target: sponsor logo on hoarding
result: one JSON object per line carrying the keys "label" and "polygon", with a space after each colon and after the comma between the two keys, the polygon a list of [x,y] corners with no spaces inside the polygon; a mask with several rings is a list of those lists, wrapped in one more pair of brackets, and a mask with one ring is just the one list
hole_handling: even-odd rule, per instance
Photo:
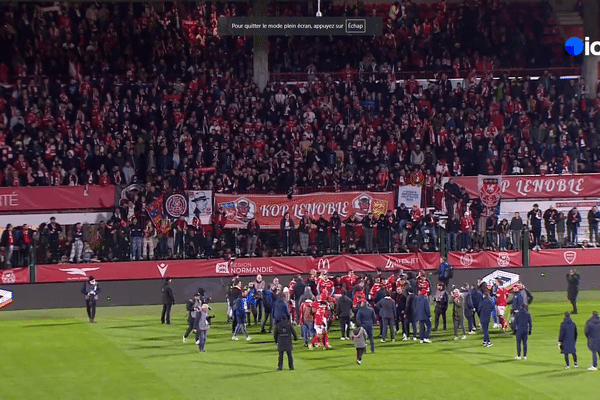
{"label": "sponsor logo on hoarding", "polygon": [[166,272],[168,268],[168,264],[160,263],[162,264],[157,264],[157,268],[158,268],[162,278],[163,277],[164,277]]}
{"label": "sponsor logo on hoarding", "polygon": [[329,259],[325,258],[321,258],[318,262],[318,266],[317,270],[320,271],[329,271],[330,269],[331,268]]}
{"label": "sponsor logo on hoarding", "polygon": [[13,300],[13,292],[8,290],[0,289],[0,309],[1,309],[11,304]]}
{"label": "sponsor logo on hoarding", "polygon": [[89,268],[85,267],[87,268],[68,268],[62,269],[61,267],[60,271],[68,272],[66,273],[69,275],[80,275],[86,277],[88,272],[98,270],[101,268]]}

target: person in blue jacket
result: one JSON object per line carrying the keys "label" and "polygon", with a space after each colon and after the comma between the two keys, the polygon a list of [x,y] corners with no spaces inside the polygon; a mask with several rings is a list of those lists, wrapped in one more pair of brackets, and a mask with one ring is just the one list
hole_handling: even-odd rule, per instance
{"label": "person in blue jacket", "polygon": [[273,305],[273,316],[274,324],[277,325],[280,321],[285,320],[291,321],[291,317],[289,311],[288,305],[285,300],[285,296],[283,292],[278,292],[276,298],[276,299]]}
{"label": "person in blue jacket", "polygon": [[377,322],[377,318],[373,309],[367,305],[367,302],[363,300],[359,308],[356,313],[356,321],[357,325],[363,328],[366,332],[369,338],[370,343],[371,353],[375,353],[374,341],[373,336],[373,327]]}
{"label": "person in blue jacket", "polygon": [[576,348],[577,334],[577,327],[571,318],[571,312],[565,312],[565,316],[563,322],[561,323],[559,337],[558,342],[558,346],[562,354],[564,354],[566,364],[565,369],[570,369],[569,360],[569,354],[572,354],[573,358],[574,366],[576,368],[578,367],[577,360]]}
{"label": "person in blue jacket", "polygon": [[416,301],[416,319],[419,323],[419,327],[420,343],[431,343],[430,337],[431,327],[431,314],[429,300],[426,289],[422,289],[419,294]]}
{"label": "person in blue jacket", "polygon": [[265,333],[265,326],[268,320],[270,320],[269,325],[269,333],[273,332],[272,331],[273,325],[272,311],[273,313],[273,307],[275,300],[275,294],[274,289],[269,288],[263,292],[262,304],[264,308],[264,319],[262,320],[260,333],[263,334]]}
{"label": "person in blue jacket", "polygon": [[514,359],[521,359],[521,343],[523,346],[523,357],[526,361],[527,357],[527,346],[528,336],[531,335],[532,329],[532,323],[531,316],[527,310],[527,306],[525,304],[521,304],[521,309],[516,312],[514,317],[516,341],[517,341],[517,355]]}
{"label": "person in blue jacket", "polygon": [[593,371],[597,370],[597,355],[600,354],[600,318],[597,311],[593,311],[592,316],[586,323],[584,330],[584,332],[588,340],[588,348],[592,353],[592,357],[593,365],[587,369]]}
{"label": "person in blue jacket", "polygon": [[494,306],[491,300],[488,292],[483,294],[483,298],[479,305],[478,311],[482,328],[483,334],[483,346],[488,347],[492,346],[492,344],[489,335],[489,325],[492,313]]}

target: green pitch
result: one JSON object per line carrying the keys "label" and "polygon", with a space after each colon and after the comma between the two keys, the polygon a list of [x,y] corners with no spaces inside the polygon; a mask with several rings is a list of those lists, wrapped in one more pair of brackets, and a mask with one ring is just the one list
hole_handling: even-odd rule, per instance
{"label": "green pitch", "polygon": [[558,330],[563,312],[569,309],[564,293],[537,293],[530,310],[533,318],[533,334],[529,341],[529,360],[514,360],[516,353],[514,336],[491,329],[494,347],[483,349],[481,334],[469,335],[466,340],[454,341],[451,331],[432,333],[432,344],[402,341],[381,343],[376,339],[376,355],[366,354],[360,366],[355,363],[355,352],[351,343],[339,340],[339,330],[336,324],[331,333],[332,350],[308,350],[297,341],[294,354],[296,371],[289,371],[284,360],[284,371],[276,371],[277,352],[271,335],[260,335],[256,326],[248,327],[253,340],[231,341],[231,327],[226,322],[224,304],[214,304],[213,309],[217,316],[209,333],[205,353],[200,354],[191,337],[188,343],[181,343],[186,324],[184,305],[174,307],[172,326],[159,324],[160,306],[98,308],[96,324],[88,324],[84,308],[72,309],[0,312],[0,399],[267,399],[453,399],[478,398],[501,399],[597,399],[597,384],[600,372],[586,371],[592,360],[582,328],[594,309],[600,309],[600,292],[583,292],[580,297],[580,314],[573,316],[579,331],[578,349],[579,369],[564,370],[564,360],[557,347]]}

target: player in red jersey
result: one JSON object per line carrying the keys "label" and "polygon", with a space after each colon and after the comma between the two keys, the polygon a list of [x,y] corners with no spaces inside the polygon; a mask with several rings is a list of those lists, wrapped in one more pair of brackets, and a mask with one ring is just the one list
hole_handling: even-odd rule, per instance
{"label": "player in red jersey", "polygon": [[353,270],[350,270],[347,275],[343,276],[341,280],[342,284],[342,286],[346,289],[348,293],[352,293],[353,290],[359,280],[359,277],[355,274]]}
{"label": "player in red jersey", "polygon": [[503,332],[506,328],[506,324],[504,316],[507,304],[508,294],[509,296],[509,291],[506,287],[502,287],[502,281],[500,278],[496,278],[496,281],[498,289],[496,291],[496,301],[497,313]]}
{"label": "player in red jersey", "polygon": [[333,295],[334,287],[334,283],[331,279],[330,280],[326,271],[323,271],[322,275],[318,278],[317,283],[317,289],[318,293],[321,293],[325,291],[328,295],[329,296]]}
{"label": "player in red jersey", "polygon": [[327,330],[329,315],[329,305],[326,300],[320,300],[317,302],[313,303],[313,308],[316,308],[314,319],[314,327],[316,335],[313,338],[308,348],[311,349],[319,342],[323,344],[323,348],[331,348],[329,343],[329,339]]}
{"label": "player in red jersey", "polygon": [[417,280],[416,278],[417,292],[420,293],[424,290],[426,291],[426,295],[429,296],[431,292],[430,284],[426,277],[425,271],[421,270],[418,275]]}

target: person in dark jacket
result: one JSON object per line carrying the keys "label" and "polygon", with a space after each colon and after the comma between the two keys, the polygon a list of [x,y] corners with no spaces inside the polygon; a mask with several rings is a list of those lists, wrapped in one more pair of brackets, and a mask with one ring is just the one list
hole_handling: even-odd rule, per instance
{"label": "person in dark jacket", "polygon": [[472,299],[471,293],[468,289],[469,285],[465,283],[465,286],[461,288],[460,292],[463,297],[465,301],[464,306],[464,314],[466,319],[467,319],[469,334],[473,334],[475,330],[475,320],[474,316],[475,312],[475,308]]}
{"label": "person in dark jacket", "polygon": [[571,314],[569,312],[565,312],[565,318],[561,324],[558,342],[558,346],[562,354],[564,354],[566,364],[565,369],[570,369],[569,360],[569,354],[572,354],[573,358],[574,366],[576,368],[578,367],[577,360],[576,348],[577,334],[577,327],[571,318]]}
{"label": "person in dark jacket", "polygon": [[487,292],[483,294],[483,299],[479,305],[478,312],[479,315],[483,333],[483,346],[488,347],[492,346],[489,335],[489,325],[491,317],[492,312],[494,308],[493,304],[488,293]]}
{"label": "person in dark jacket", "polygon": [[439,321],[441,315],[443,322],[443,330],[445,331],[447,328],[447,323],[446,314],[448,307],[449,298],[448,297],[448,293],[446,292],[444,283],[439,283],[437,286],[437,291],[435,297],[435,326],[434,331],[438,331]]}
{"label": "person in dark jacket", "polygon": [[[473,308],[476,312],[478,316],[479,315],[478,313],[479,305],[483,299],[483,295],[482,295],[481,291],[477,290],[476,286],[472,284],[470,293],[471,295],[471,299],[473,304]],[[475,320],[475,315],[473,315],[473,319],[474,323],[473,330],[475,330],[477,325],[477,324]]]}
{"label": "person in dark jacket", "polygon": [[370,343],[371,353],[375,353],[374,341],[373,336],[373,325],[377,323],[377,319],[374,311],[367,303],[364,299],[358,309],[356,315],[356,319],[357,325],[362,327],[366,331],[369,338]]}
{"label": "person in dark jacket", "polygon": [[377,302],[376,306],[379,310],[379,318],[381,325],[381,342],[386,342],[388,326],[390,330],[392,342],[395,342],[395,331],[396,309],[396,305],[389,292],[386,292],[385,297]]}
{"label": "person in dark jacket", "polygon": [[523,357],[526,361],[527,357],[527,348],[528,337],[532,332],[532,323],[531,316],[527,310],[527,306],[524,304],[522,304],[520,309],[516,312],[514,317],[516,341],[517,341],[517,355],[514,359],[521,359],[521,343],[523,346]]}
{"label": "person in dark jacket", "polygon": [[161,324],[165,324],[169,325],[171,324],[170,320],[170,316],[172,307],[175,303],[175,300],[172,288],[171,287],[171,282],[172,282],[171,278],[166,278],[164,283],[161,289],[162,298],[162,302],[163,306],[161,316]]}
{"label": "person in dark jacket", "polygon": [[336,301],[336,307],[335,307],[337,316],[340,322],[341,334],[341,340],[350,340],[350,320],[353,303],[351,298],[347,296],[347,292],[345,288],[342,288],[341,295]]}
{"label": "person in dark jacket", "polygon": [[427,291],[424,289],[420,291],[419,295],[416,300],[416,305],[415,309],[416,313],[416,319],[419,323],[419,327],[420,343],[430,343],[431,321],[431,315],[430,308],[429,299],[427,295]]}
{"label": "person in dark jacket", "polygon": [[186,309],[188,312],[188,327],[185,332],[183,336],[183,343],[187,342],[188,337],[194,328],[195,322],[201,309],[202,304],[200,298],[200,293],[196,293],[192,298],[187,301],[186,305]]}
{"label": "person in dark jacket", "polygon": [[274,292],[275,289],[269,288],[263,292],[264,317],[261,324],[261,334],[265,333],[265,326],[269,319],[269,333],[272,333],[273,321],[272,315],[273,307],[276,298],[276,294]]}
{"label": "person in dark jacket", "polygon": [[95,319],[96,309],[96,304],[99,297],[101,290],[94,277],[90,276],[87,282],[82,286],[81,292],[84,296],[86,304],[86,308],[90,323],[96,323]]}
{"label": "person in dark jacket", "polygon": [[589,370],[597,371],[597,355],[600,354],[600,319],[597,311],[593,311],[592,316],[586,323],[585,327],[584,332],[588,340],[588,348],[592,353],[593,365],[587,369]]}
{"label": "person in dark jacket", "polygon": [[279,356],[278,361],[278,370],[283,370],[283,358],[284,352],[287,353],[289,370],[294,370],[292,351],[293,347],[292,343],[292,339],[297,340],[298,338],[295,330],[288,319],[283,319],[277,323],[274,333],[274,339],[276,344],[277,342]]}
{"label": "person in dark jacket", "polygon": [[281,234],[283,241],[283,254],[288,255],[292,254],[294,229],[295,229],[294,222],[289,213],[290,212],[286,212],[283,217],[280,223]]}
{"label": "person in dark jacket", "polygon": [[275,324],[277,324],[284,319],[290,321],[291,319],[289,309],[287,304],[285,300],[285,295],[283,292],[279,292],[275,301],[273,305],[273,319]]}
{"label": "person in dark jacket", "polygon": [[572,314],[577,314],[577,306],[578,288],[580,280],[580,275],[575,269],[571,269],[569,274],[567,274],[566,278],[568,283],[568,287],[567,296],[573,307]]}
{"label": "person in dark jacket", "polygon": [[462,339],[466,339],[466,334],[464,324],[465,297],[461,295],[460,290],[455,288],[452,292],[453,314],[454,340],[458,340],[458,332],[459,328],[462,328],[463,335],[461,337]]}
{"label": "person in dark jacket", "polygon": [[416,306],[416,299],[417,297],[412,287],[409,287],[407,293],[406,305],[404,309],[404,320],[403,318],[404,331],[403,340],[408,340],[410,337],[410,328],[412,325],[413,333],[413,340],[417,341],[416,316],[415,310]]}

